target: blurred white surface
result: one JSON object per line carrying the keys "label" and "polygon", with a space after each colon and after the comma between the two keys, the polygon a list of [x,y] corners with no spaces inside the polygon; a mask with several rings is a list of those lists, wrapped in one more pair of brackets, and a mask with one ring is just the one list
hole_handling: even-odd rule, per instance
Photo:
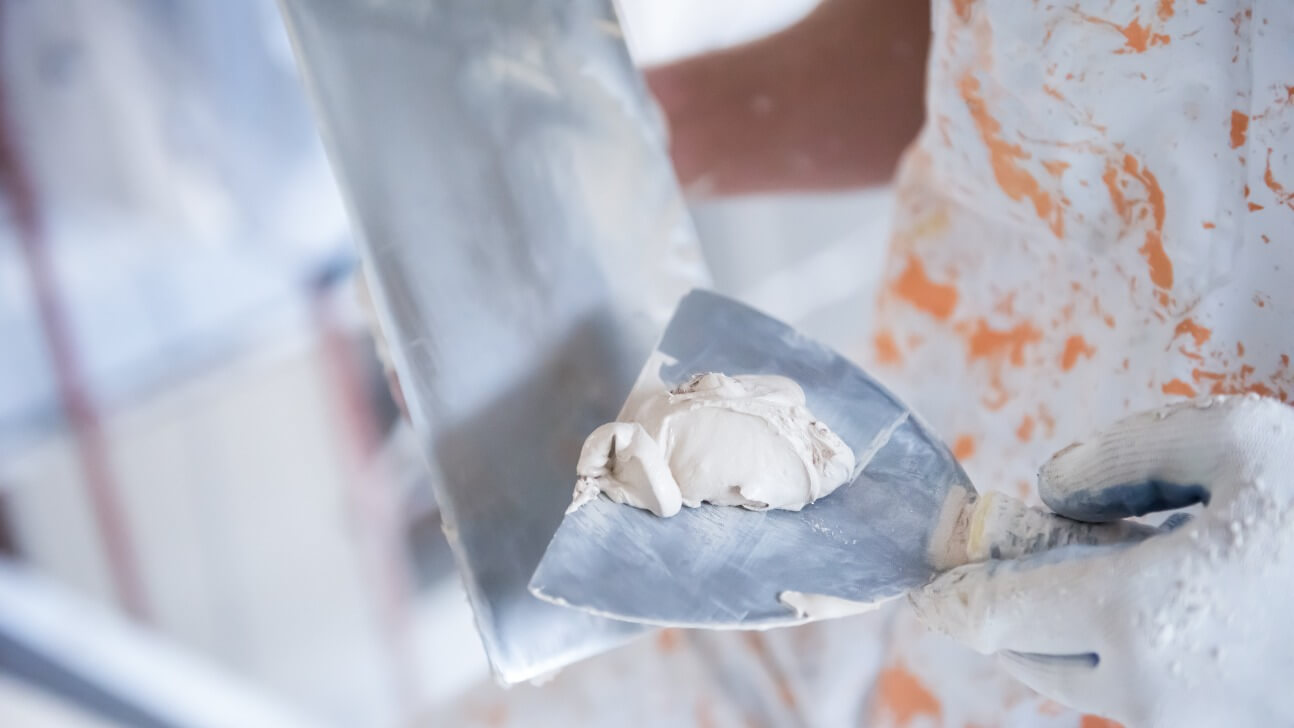
{"label": "blurred white surface", "polygon": [[855,359],[868,343],[861,338],[874,306],[875,291],[882,271],[891,216],[892,193],[886,189],[832,194],[739,198],[694,205],[693,214],[718,288],[794,325],[808,335]]}
{"label": "blurred white surface", "polygon": [[127,728],[81,710],[24,682],[0,674],[0,725],[21,728]]}
{"label": "blurred white surface", "polygon": [[[150,628],[329,725],[392,725],[400,713],[402,660],[391,647],[383,590],[371,560],[372,524],[357,503],[356,434],[337,376],[338,353],[321,334],[313,282],[344,269],[351,254],[345,216],[302,95],[275,7],[257,0],[157,3],[129,0],[55,0],[4,4],[1,28],[6,117],[37,199],[44,245],[70,325],[79,379],[98,409],[109,447],[108,464],[144,584]],[[0,357],[0,492],[17,548],[27,563],[72,589],[113,606],[114,592],[76,447],[57,400],[31,289],[11,225],[0,230],[0,334],[10,345]],[[336,304],[337,327],[355,333],[356,323]]]}
{"label": "blurred white surface", "polygon": [[[181,651],[103,608],[37,575],[31,570],[0,561],[0,632],[6,641],[34,651],[80,679],[85,679],[123,702],[165,724],[217,728],[236,726],[248,728],[301,728],[316,725],[284,708],[231,674],[219,672],[191,654]],[[22,656],[8,655],[7,659],[22,661]]]}
{"label": "blurred white surface", "polygon": [[[280,338],[277,346],[223,362],[222,366],[122,408],[105,421],[115,471],[156,629],[339,725],[379,725],[394,712],[392,665],[381,635],[373,583],[359,555],[343,445],[337,422],[344,417],[332,396],[318,339],[300,333]],[[60,433],[4,462],[0,480],[8,484],[7,509],[25,559],[46,573],[110,603],[112,596],[71,440]]]}
{"label": "blurred white surface", "polygon": [[[5,3],[0,33],[0,67],[6,95],[5,116],[39,206],[45,246],[76,343],[85,384],[100,405],[108,406],[168,383],[256,341],[267,332],[261,324],[301,318],[301,284],[319,268],[351,255],[345,216],[289,59],[281,23],[270,4],[255,1],[150,3],[131,0],[52,0],[41,3]],[[0,452],[58,423],[58,405],[30,288],[11,225],[0,229],[0,335],[6,342],[0,386]]]}
{"label": "blurred white surface", "polygon": [[640,65],[649,66],[709,50],[736,45],[783,28],[797,20],[818,4],[818,0],[765,0],[754,4],[746,0],[710,0],[700,3],[683,0],[615,0],[632,54]]}

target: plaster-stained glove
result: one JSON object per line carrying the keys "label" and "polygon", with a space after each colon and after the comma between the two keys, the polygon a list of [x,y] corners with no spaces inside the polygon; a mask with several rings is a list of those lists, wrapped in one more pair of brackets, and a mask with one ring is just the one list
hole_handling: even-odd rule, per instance
{"label": "plaster-stained glove", "polygon": [[1162,534],[1133,545],[1066,547],[1014,560],[985,562],[956,568],[911,595],[912,602],[925,623],[982,653],[996,653],[1010,673],[1039,692],[1074,708],[1116,719],[1128,726],[1294,726],[1294,520],[1294,410],[1274,400],[1251,396],[1208,398],[1126,418],[1104,433],[1060,451],[1040,471],[1041,498],[1060,515],[1088,521],[1105,521],[1206,502],[1207,507],[1193,519],[1170,518]]}

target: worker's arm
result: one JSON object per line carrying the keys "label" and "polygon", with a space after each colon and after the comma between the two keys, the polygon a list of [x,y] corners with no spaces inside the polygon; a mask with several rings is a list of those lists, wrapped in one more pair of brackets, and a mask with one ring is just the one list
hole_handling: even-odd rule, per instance
{"label": "worker's arm", "polygon": [[1294,693],[1287,684],[1294,653],[1294,622],[1288,614],[1294,589],[1294,409],[1275,400],[1241,396],[1189,402],[1132,417],[1101,434],[1061,451],[1040,471],[1040,494],[1060,515],[1101,522],[1204,502],[1208,506],[1192,519],[1140,543],[1123,546],[1070,546],[1016,560],[991,561],[953,569],[911,596],[918,613],[931,626],[984,653],[997,653],[1008,670],[1039,692],[1071,706],[1137,726],[1294,725]]}
{"label": "worker's arm", "polygon": [[647,81],[666,113],[671,133],[671,151],[680,180],[692,195],[723,195],[755,192],[836,189],[887,182],[900,155],[922,123],[924,72],[930,32],[929,2],[922,0],[826,0],[807,17],[786,30],[748,44],[647,70]]}

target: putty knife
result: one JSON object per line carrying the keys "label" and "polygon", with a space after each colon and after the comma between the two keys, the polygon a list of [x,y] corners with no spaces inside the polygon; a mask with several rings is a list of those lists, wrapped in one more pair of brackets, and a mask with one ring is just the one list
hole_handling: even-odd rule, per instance
{"label": "putty knife", "polygon": [[[849,360],[758,311],[714,293],[695,290],[682,300],[647,366],[659,368],[659,381],[672,388],[699,372],[776,374],[790,377],[804,389],[809,409],[855,450],[858,464],[855,480],[798,512],[701,505],[665,519],[601,496],[566,515],[529,583],[539,598],[612,618],[658,625],[712,628],[761,628],[801,622],[806,617],[778,598],[787,591],[873,603],[897,596],[953,566],[989,558],[1005,558],[1073,543],[1137,542],[1157,530],[1134,522],[1088,524],[1065,519],[996,493],[979,497],[955,458],[910,409]],[[644,373],[630,398],[638,398],[654,378]]]}

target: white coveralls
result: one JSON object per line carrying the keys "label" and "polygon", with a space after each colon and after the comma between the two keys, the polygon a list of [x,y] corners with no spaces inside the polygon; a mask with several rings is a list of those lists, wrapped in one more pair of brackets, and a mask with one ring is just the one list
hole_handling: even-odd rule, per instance
{"label": "white coveralls", "polygon": [[[1203,393],[1256,392],[1289,401],[1294,394],[1294,32],[1294,3],[1289,0],[935,0],[925,127],[901,166],[890,260],[874,326],[853,354],[916,409],[952,446],[979,490],[999,490],[1031,500],[1036,469],[1051,453],[1128,413]],[[479,690],[450,716],[455,725],[693,725],[1042,726],[1098,728],[1114,723],[1071,711],[1035,695],[983,657],[927,631],[903,605],[877,614],[760,634],[664,633],[659,637],[571,669],[543,689]]]}

